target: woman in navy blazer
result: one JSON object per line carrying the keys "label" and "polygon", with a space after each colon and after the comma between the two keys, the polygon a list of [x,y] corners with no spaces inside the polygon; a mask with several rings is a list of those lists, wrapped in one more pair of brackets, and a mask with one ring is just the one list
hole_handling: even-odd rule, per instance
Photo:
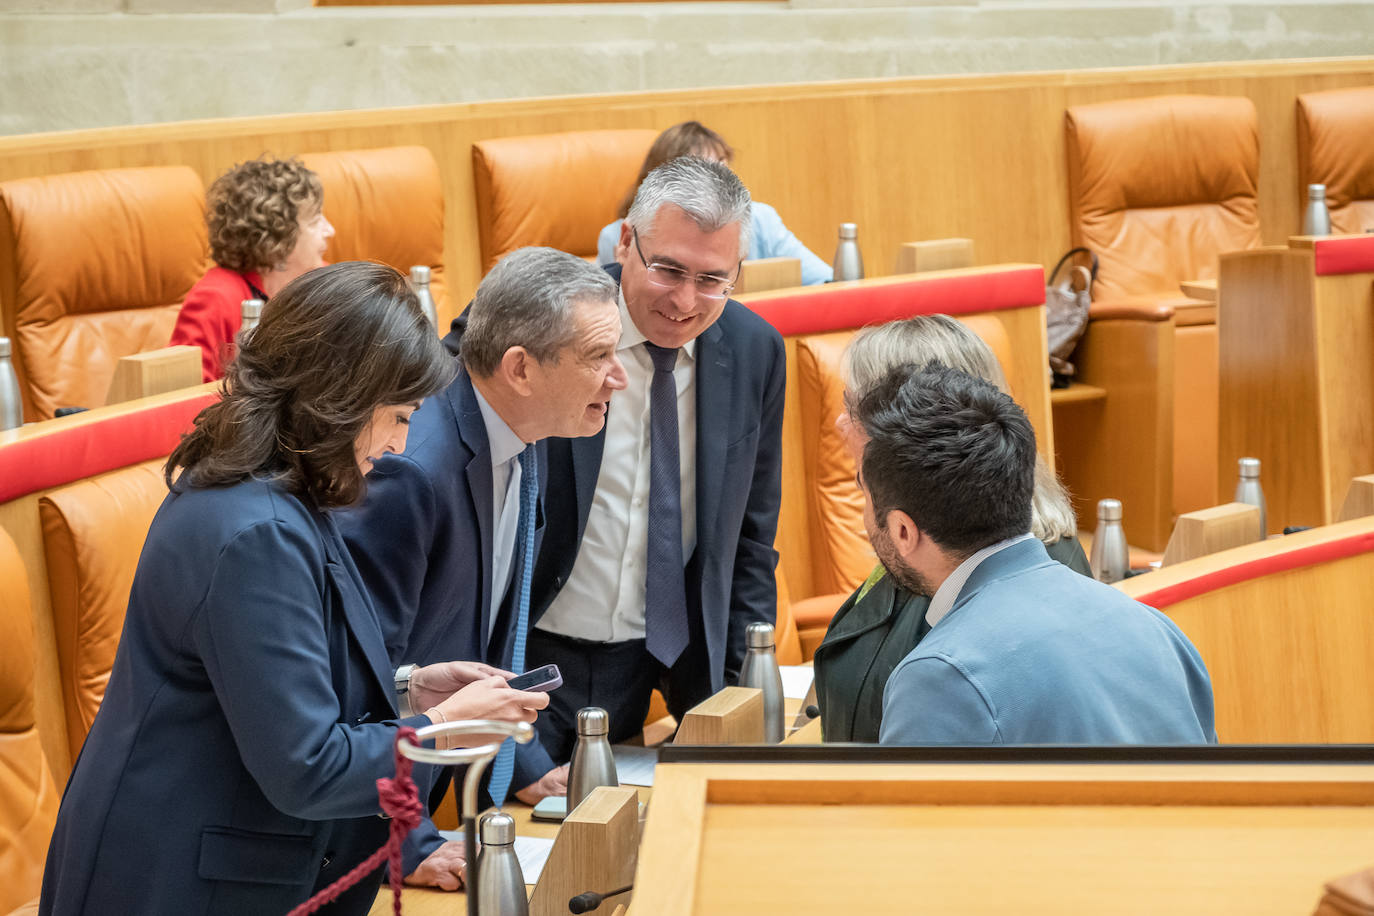
{"label": "woman in navy blazer", "polygon": [[[420,714],[397,720],[393,678],[376,615],[329,511],[358,501],[372,460],[404,448],[408,419],[423,398],[445,387],[455,371],[402,275],[379,264],[345,263],[307,273],[276,295],[229,370],[220,401],[204,410],[167,462],[168,495],[152,523],[133,584],[123,633],[104,700],[67,786],[48,855],[40,911],[45,914],[282,914],[359,863],[387,838],[374,781],[392,773],[394,728],[468,717],[531,721],[548,697],[507,688],[502,673],[483,665],[451,662],[416,671]],[[326,910],[333,913],[366,913],[381,879],[380,869]]]}

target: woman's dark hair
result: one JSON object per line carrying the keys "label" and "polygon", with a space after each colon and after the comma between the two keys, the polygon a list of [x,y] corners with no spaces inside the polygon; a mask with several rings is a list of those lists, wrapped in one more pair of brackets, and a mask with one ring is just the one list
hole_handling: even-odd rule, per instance
{"label": "woman's dark hair", "polygon": [[619,206],[617,216],[622,219],[627,216],[640,186],[650,172],[666,162],[685,156],[716,159],[728,165],[733,157],[734,151],[721,135],[697,121],[693,120],[680,123],[664,130],[655,140],[647,153],[636,180]]}
{"label": "woman's dark hair", "polygon": [[170,455],[164,472],[169,487],[231,485],[252,477],[273,480],[295,495],[324,509],[356,503],[365,487],[355,455],[355,442],[379,406],[415,402],[444,388],[453,379],[457,366],[424,316],[406,278],[388,266],[365,262],[346,262],[310,271],[285,286],[264,308],[259,326],[240,338],[238,355],[228,367],[219,401],[200,412],[193,429]]}

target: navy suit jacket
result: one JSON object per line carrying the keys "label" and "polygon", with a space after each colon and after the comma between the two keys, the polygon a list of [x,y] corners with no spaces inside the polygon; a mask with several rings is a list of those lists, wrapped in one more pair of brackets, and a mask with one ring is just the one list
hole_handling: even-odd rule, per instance
{"label": "navy suit jacket", "polygon": [[[413,662],[421,665],[454,660],[481,660],[503,667],[509,667],[515,623],[513,607],[516,588],[510,587],[494,626],[490,618],[493,571],[493,476],[487,432],[469,375],[464,368],[446,390],[428,399],[412,416],[405,453],[380,458],[368,478],[368,490],[362,506],[339,514],[340,529],[377,607],[392,666]],[[521,788],[539,779],[555,765],[541,747],[533,745],[517,746],[514,788]],[[405,863],[408,873],[443,841],[432,823],[426,820],[407,841]],[[517,549],[511,583],[519,582],[520,568]],[[536,526],[536,549],[543,526],[541,517]]]}
{"label": "navy suit jacket", "polygon": [[[49,850],[40,912],[46,914],[228,914],[285,912],[362,861],[386,839],[388,821],[381,819],[375,779],[393,774],[394,714],[392,673],[376,617],[333,520],[268,482],[251,480],[233,486],[169,493],[153,522],[136,571],[123,632],[105,696],[68,784]],[[380,869],[327,912],[367,913],[382,873]],[[429,720],[419,715],[400,722],[419,728]]]}
{"label": "navy suit jacket", "polygon": [[1082,745],[1215,743],[1213,696],[1207,671],[1195,648],[1169,618],[1111,587],[1086,577],[1051,559],[1040,541],[1031,538],[1001,550],[977,565],[949,612],[895,668],[885,687],[880,739],[883,744],[1084,744]]}
{"label": "navy suit jacket", "polygon": [[[745,630],[751,622],[776,623],[776,552],[774,548],[781,486],[781,434],[786,373],[785,353],[781,336],[772,326],[739,303],[729,299],[719,319],[696,339],[696,550],[686,570],[689,613],[699,618],[709,664],[708,669],[689,673],[688,692],[702,699],[736,681],[746,652]],[[590,511],[605,443],[605,427],[596,437],[547,440],[549,470],[545,507],[548,529],[535,566],[531,616],[537,621],[571,574]],[[605,268],[619,282],[619,264]]]}

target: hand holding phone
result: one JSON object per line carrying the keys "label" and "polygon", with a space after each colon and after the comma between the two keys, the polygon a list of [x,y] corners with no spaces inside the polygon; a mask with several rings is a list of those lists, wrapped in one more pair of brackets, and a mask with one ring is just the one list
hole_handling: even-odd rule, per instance
{"label": "hand holding phone", "polygon": [[546,665],[512,677],[507,680],[508,685],[513,689],[525,691],[550,691],[562,685],[561,673],[556,665]]}

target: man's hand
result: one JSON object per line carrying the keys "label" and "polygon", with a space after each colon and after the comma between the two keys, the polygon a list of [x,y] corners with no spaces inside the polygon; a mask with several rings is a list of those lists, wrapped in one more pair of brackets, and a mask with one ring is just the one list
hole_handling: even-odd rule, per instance
{"label": "man's hand", "polygon": [[453,661],[428,665],[417,669],[412,673],[410,682],[411,708],[417,711],[423,711],[437,705],[468,684],[491,676],[511,677],[513,673],[481,663]]}
{"label": "man's hand", "polygon": [[518,800],[525,804],[533,806],[545,797],[566,795],[569,770],[569,765],[563,765],[550,771],[538,780],[515,793]]}
{"label": "man's hand", "polygon": [[461,889],[465,880],[466,866],[464,843],[460,840],[445,842],[432,853],[409,875],[405,876],[404,883],[408,885],[437,887],[447,891],[455,891]]}

